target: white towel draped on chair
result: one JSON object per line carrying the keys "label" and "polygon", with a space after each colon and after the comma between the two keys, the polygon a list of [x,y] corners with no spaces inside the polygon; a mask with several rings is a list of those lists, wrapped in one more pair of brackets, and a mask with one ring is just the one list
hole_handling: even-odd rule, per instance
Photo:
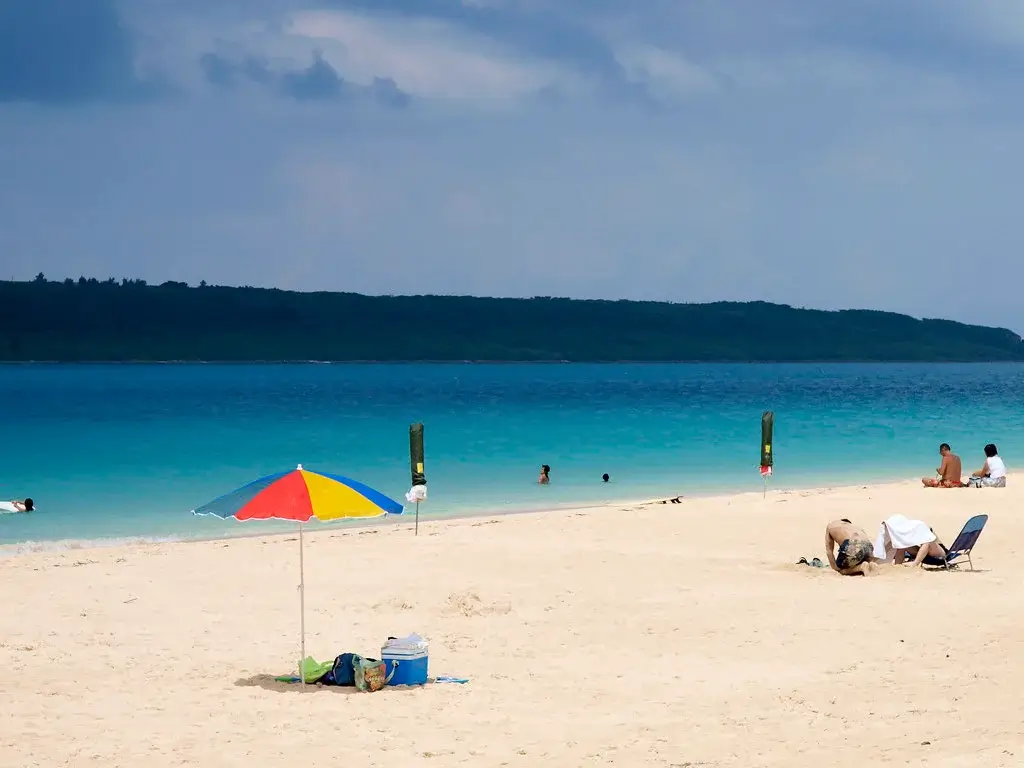
{"label": "white towel draped on chair", "polygon": [[923,521],[909,519],[902,515],[893,515],[887,519],[880,525],[879,532],[874,545],[874,556],[879,559],[886,559],[890,552],[897,549],[905,549],[929,543],[936,540],[936,536]]}

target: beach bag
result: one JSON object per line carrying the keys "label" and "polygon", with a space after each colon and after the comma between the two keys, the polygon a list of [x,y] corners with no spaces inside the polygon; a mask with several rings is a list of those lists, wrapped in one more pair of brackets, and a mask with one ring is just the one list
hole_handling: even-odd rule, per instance
{"label": "beach bag", "polygon": [[322,678],[321,682],[326,685],[346,686],[349,687],[355,686],[353,660],[357,654],[349,653],[345,653],[336,657],[330,671]]}
{"label": "beach bag", "polygon": [[390,680],[394,673],[387,675],[385,664],[379,660],[361,657],[353,654],[352,663],[355,687],[361,691],[377,691],[383,688]]}

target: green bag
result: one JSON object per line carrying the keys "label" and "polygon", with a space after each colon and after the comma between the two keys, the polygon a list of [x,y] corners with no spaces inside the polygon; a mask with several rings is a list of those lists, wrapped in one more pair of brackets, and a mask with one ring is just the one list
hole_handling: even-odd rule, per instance
{"label": "green bag", "polygon": [[352,661],[355,686],[359,691],[377,691],[381,689],[389,682],[394,673],[394,668],[390,676],[386,674],[386,666],[382,661],[354,655]]}
{"label": "green bag", "polygon": [[327,674],[331,669],[333,665],[333,660],[325,662],[318,662],[312,657],[307,656],[302,662],[300,674],[303,682],[308,683],[313,683],[317,682]]}

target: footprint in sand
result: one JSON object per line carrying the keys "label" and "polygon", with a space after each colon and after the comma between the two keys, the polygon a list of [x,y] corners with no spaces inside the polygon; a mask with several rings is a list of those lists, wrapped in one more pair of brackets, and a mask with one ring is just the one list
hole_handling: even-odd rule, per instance
{"label": "footprint in sand", "polygon": [[407,601],[396,598],[392,598],[381,602],[376,603],[372,606],[372,610],[377,611],[384,609],[396,610],[399,611],[412,610],[415,606]]}
{"label": "footprint in sand", "polygon": [[511,610],[511,603],[507,601],[491,603],[484,603],[477,593],[470,591],[450,594],[446,602],[444,613],[448,615],[460,615],[466,617],[489,615],[501,615],[508,614]]}

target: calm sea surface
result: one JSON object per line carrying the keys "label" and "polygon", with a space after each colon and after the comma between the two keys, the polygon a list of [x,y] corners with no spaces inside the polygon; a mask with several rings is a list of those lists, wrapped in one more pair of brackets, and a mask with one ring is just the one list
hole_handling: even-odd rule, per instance
{"label": "calm sea surface", "polygon": [[[1024,366],[1020,365],[308,365],[218,365],[0,366],[0,500],[33,496],[40,511],[32,515],[0,514],[0,544],[23,549],[105,539],[224,536],[280,528],[276,524],[240,523],[191,516],[191,508],[260,476],[302,465],[359,479],[401,501],[409,487],[408,425],[415,420],[425,422],[429,500],[421,509],[426,516],[535,509],[570,503],[759,489],[760,414],[767,408],[776,411],[774,488],[923,476],[937,466],[937,443],[948,440],[972,469],[983,462],[982,445],[995,441],[1011,470],[1024,454]],[[539,464],[552,465],[552,485],[542,488],[535,483]]]}

